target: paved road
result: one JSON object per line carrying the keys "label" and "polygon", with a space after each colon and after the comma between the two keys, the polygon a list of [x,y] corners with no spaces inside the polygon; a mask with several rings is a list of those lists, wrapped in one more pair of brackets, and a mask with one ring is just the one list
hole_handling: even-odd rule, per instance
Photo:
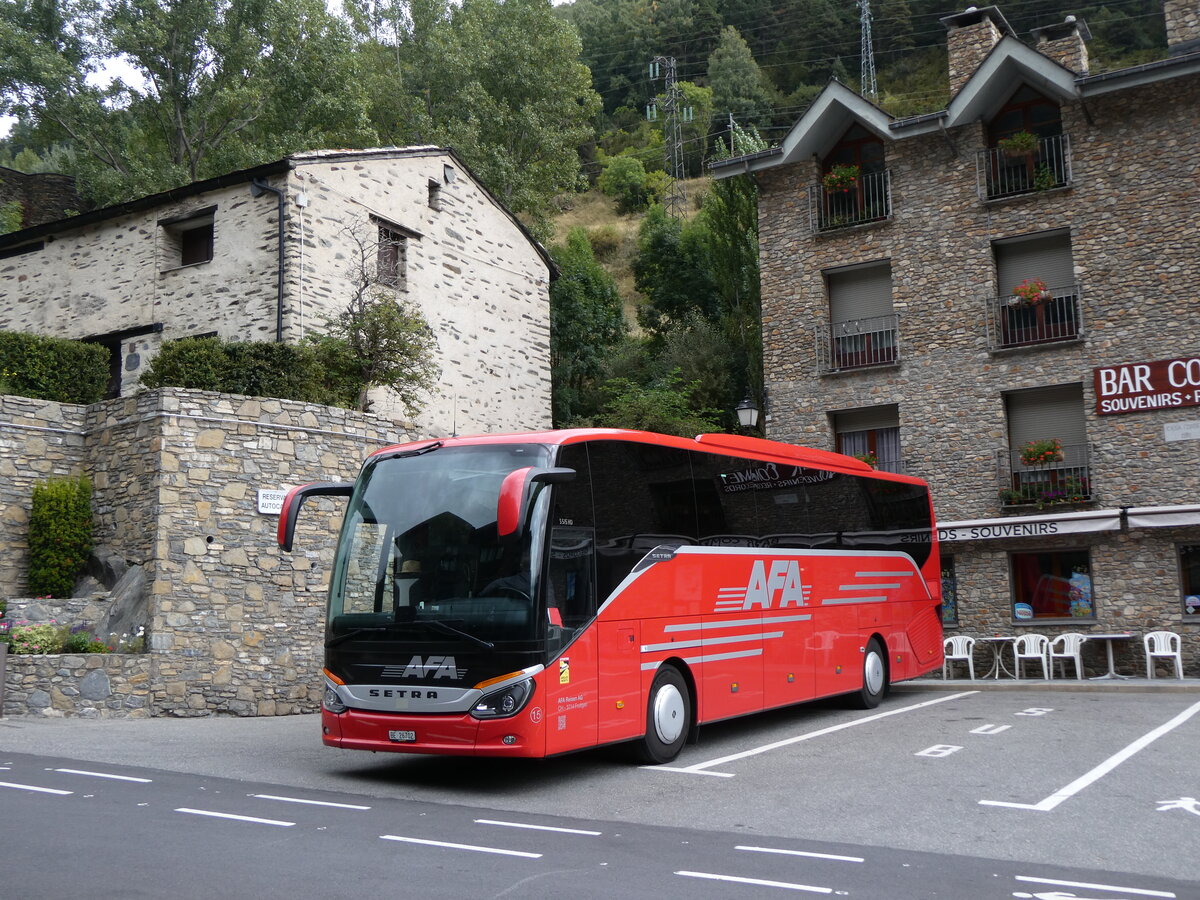
{"label": "paved road", "polygon": [[[657,866],[652,873],[626,859],[622,870],[658,878],[659,895],[731,896],[726,882],[672,888],[684,870],[804,883],[787,855],[734,849],[750,845],[864,858],[855,875],[810,885],[875,897],[994,896],[990,893],[863,893],[882,872],[888,884],[915,867],[926,874],[924,885],[963,888],[985,870],[998,878],[1041,877],[1073,883],[1067,887],[1004,880],[1000,896],[1115,897],[1167,896],[1200,897],[1200,803],[1194,756],[1200,741],[1200,696],[1176,694],[977,692],[896,692],[877,712],[852,712],[824,702],[707,728],[671,767],[638,768],[617,748],[543,761],[466,760],[366,754],[322,748],[316,716],[273,719],[117,720],[0,720],[0,762],[36,771],[87,761],[232,781],[226,794],[271,793],[270,786],[370,799],[400,813],[418,803],[459,818],[446,827],[468,844],[475,818],[506,819],[516,816],[628,836]],[[606,861],[592,849],[580,856],[546,857],[586,868]],[[679,848],[703,846],[701,857],[727,867],[714,873]],[[378,821],[364,840],[374,848],[386,832]],[[1086,884],[1159,893],[1113,893]],[[19,789],[0,794],[6,807]]]}

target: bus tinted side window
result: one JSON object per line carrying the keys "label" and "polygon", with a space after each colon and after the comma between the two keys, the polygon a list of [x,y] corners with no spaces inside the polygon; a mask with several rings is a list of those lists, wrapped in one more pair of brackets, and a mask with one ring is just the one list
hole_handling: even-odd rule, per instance
{"label": "bus tinted side window", "polygon": [[747,461],[714,454],[693,453],[693,465],[700,528],[699,543],[708,546],[741,547],[759,546],[761,541],[761,528],[757,509],[758,499],[754,484],[743,477],[746,469],[756,464]]}
{"label": "bus tinted side window", "polygon": [[696,500],[688,451],[647,444],[617,441],[595,441],[588,444],[595,504],[598,594],[601,602],[610,595],[648,551],[661,544],[689,544],[695,542],[697,534]]}
{"label": "bus tinted side window", "polygon": [[548,609],[552,639],[556,627],[561,629],[561,642],[551,648],[556,649],[570,639],[574,631],[584,626],[595,616],[598,605],[595,588],[594,559],[595,537],[593,505],[587,448],[584,443],[562,447],[557,465],[574,469],[577,475],[574,481],[555,485],[549,533],[550,537],[545,594]]}

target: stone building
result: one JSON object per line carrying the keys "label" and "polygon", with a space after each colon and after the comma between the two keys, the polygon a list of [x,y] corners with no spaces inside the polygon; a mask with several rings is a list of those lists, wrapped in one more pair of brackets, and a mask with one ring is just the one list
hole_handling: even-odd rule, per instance
{"label": "stone building", "polygon": [[[349,300],[351,268],[367,264],[379,288],[418,305],[437,337],[442,387],[415,426],[426,434],[547,427],[550,423],[549,284],[553,267],[548,255],[507,209],[478,182],[452,150],[431,147],[302,152],[271,163],[0,236],[0,329],[95,341],[111,348],[111,396],[129,396],[163,340],[211,334],[230,339],[294,342],[324,326]],[[399,412],[383,393],[374,411],[395,417]]]}
{"label": "stone building", "polygon": [[0,166],[0,206],[15,202],[20,205],[22,215],[21,226],[25,228],[59,219],[83,208],[84,204],[77,194],[73,177],[52,173],[40,173],[28,174]]}
{"label": "stone building", "polygon": [[[1034,46],[1021,42],[995,6],[947,16],[950,102],[938,112],[898,120],[837,81],[829,84],[776,148],[715,165],[717,178],[750,172],[758,186],[767,437],[874,458],[879,468],[925,477],[934,492],[944,566],[944,619],[948,634],[990,635],[1131,632],[1134,639],[1114,642],[1118,669],[1145,673],[1140,634],[1163,628],[1182,634],[1186,671],[1200,674],[1200,142],[1200,7],[1195,0],[1166,0],[1168,58],[1120,70],[1090,74],[1085,22],[1074,19],[1033,31]],[[1103,645],[1088,643],[1083,661],[1091,670],[1106,669]]]}

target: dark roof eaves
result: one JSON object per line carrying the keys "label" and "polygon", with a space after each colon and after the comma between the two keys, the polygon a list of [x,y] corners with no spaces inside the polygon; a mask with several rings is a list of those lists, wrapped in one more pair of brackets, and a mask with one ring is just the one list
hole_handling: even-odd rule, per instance
{"label": "dark roof eaves", "polygon": [[165,191],[62,219],[56,220],[0,236],[0,248],[17,245],[43,237],[105,221],[109,219],[152,208],[217,189],[271,175],[284,173],[292,168],[290,160],[285,158],[255,167],[230,173],[185,185]]}

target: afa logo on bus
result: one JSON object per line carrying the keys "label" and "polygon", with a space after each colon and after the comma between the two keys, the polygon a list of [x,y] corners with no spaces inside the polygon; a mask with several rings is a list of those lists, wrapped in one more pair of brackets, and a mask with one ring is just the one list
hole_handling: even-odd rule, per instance
{"label": "afa logo on bus", "polygon": [[769,571],[765,560],[755,560],[752,566],[750,576],[746,585],[719,589],[714,611],[725,612],[737,609],[779,609],[805,606],[809,590],[802,582],[799,562],[794,559],[771,560]]}

